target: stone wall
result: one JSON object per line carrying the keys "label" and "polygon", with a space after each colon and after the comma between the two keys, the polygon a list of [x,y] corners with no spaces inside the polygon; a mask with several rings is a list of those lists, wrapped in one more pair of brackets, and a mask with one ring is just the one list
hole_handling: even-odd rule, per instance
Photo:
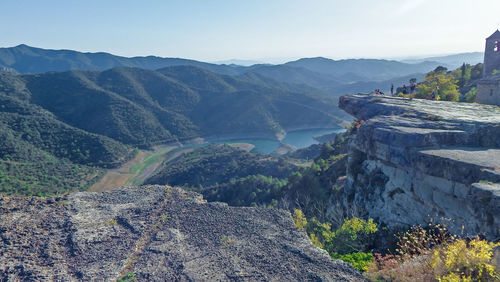
{"label": "stone wall", "polygon": [[477,84],[477,89],[476,102],[481,104],[485,104],[496,105],[500,106],[500,77],[494,79],[486,79],[480,80]]}
{"label": "stone wall", "polygon": [[482,234],[491,239],[500,239],[500,107],[484,105],[362,95],[341,96],[340,107],[360,120],[366,120],[349,143],[349,156],[347,172],[347,182],[343,196],[344,205],[356,207],[366,215],[395,228],[431,222],[444,223],[453,233],[473,235]]}

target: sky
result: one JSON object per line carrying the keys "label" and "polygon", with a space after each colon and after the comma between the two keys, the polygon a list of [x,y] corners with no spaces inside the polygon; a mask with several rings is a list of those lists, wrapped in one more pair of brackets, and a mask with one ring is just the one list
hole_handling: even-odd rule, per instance
{"label": "sky", "polygon": [[123,56],[139,56],[152,55],[164,57],[180,57],[212,62],[233,59],[265,61],[272,61],[322,56],[334,59],[351,58],[397,58],[483,51],[485,38],[496,30],[500,22],[500,0],[284,0],[84,0],[0,0],[0,47],[11,47],[21,44],[50,49],[69,49],[87,52],[107,52]]}

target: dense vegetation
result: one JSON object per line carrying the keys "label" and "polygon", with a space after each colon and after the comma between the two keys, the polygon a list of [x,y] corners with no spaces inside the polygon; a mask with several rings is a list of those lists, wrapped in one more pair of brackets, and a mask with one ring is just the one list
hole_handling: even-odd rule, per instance
{"label": "dense vegetation", "polygon": [[[256,75],[246,75],[239,77],[225,76],[191,66],[168,67],[157,71],[132,68],[117,68],[105,71],[75,71],[29,75],[19,75],[0,71],[0,126],[5,129],[1,132],[10,143],[4,143],[1,153],[4,167],[8,161],[9,166],[2,169],[3,192],[18,193],[58,192],[77,189],[85,189],[95,179],[97,168],[115,167],[130,158],[133,153],[131,147],[147,148],[153,145],[204,136],[239,135],[247,137],[253,134],[273,137],[289,127],[314,124],[335,126],[343,121],[343,116],[333,100],[320,97],[313,93],[299,93],[291,91],[295,87]],[[40,151],[31,157],[38,162],[32,164],[22,150]],[[73,174],[67,172],[72,165],[78,166]],[[39,156],[51,155],[51,160]],[[309,91],[307,87],[298,89]],[[42,175],[50,175],[57,180]],[[15,149],[7,146],[12,143]],[[23,168],[17,168],[22,162]]]}
{"label": "dense vegetation", "polygon": [[289,208],[298,207],[302,209],[308,217],[316,217],[323,220],[330,197],[338,192],[337,179],[345,174],[346,148],[349,133],[338,134],[332,141],[319,145],[315,145],[313,152],[305,151],[308,159],[314,159],[313,165],[299,167],[293,164],[302,154],[290,154],[280,158],[249,153],[226,145],[212,145],[197,149],[174,160],[163,164],[154,175],[145,181],[146,184],[165,184],[181,186],[202,193],[207,200],[223,201],[231,205],[244,206],[254,205],[265,206],[275,206],[280,202],[281,207]]}
{"label": "dense vegetation", "polygon": [[272,137],[283,130],[293,126],[301,126],[313,124],[334,126],[340,124],[344,115],[335,105],[336,101],[319,97],[314,94],[292,92],[282,84],[273,85],[269,81],[261,80],[251,77],[238,78],[216,74],[196,67],[180,66],[155,71],[127,68],[117,68],[101,72],[88,72],[76,71],[17,76],[12,75],[2,83],[10,95],[40,106],[49,111],[63,122],[86,131],[107,136],[123,143],[141,147],[147,147],[156,144],[193,138],[199,136],[209,136],[229,134],[239,134],[243,135],[262,134]]}
{"label": "dense vegetation", "polygon": [[[477,81],[482,78],[483,64],[480,63],[473,66],[464,63],[461,67],[453,71],[448,71],[447,68],[440,66],[428,73],[423,81],[417,84],[415,93],[402,93],[406,91],[399,87],[397,90],[399,96],[419,98],[421,99],[440,100],[453,101],[457,102],[461,101],[468,102],[474,102],[476,93],[477,93],[476,86]],[[416,82],[415,78],[409,81],[411,85]]]}
{"label": "dense vegetation", "polygon": [[282,194],[282,188],[287,184],[286,179],[291,172],[298,168],[284,159],[250,153],[227,145],[211,145],[206,147],[202,147],[184,155],[173,161],[163,164],[156,174],[145,182],[149,184],[165,184],[181,186],[202,193],[207,200],[212,200],[222,201],[235,206],[266,205],[275,205]]}
{"label": "dense vegetation", "polygon": [[84,189],[94,182],[99,175],[100,170],[96,168],[114,167],[124,162],[133,153],[131,148],[106,137],[88,133],[58,121],[54,116],[40,108],[12,97],[0,93],[0,192],[24,194],[55,193],[80,189]]}
{"label": "dense vegetation", "polygon": [[196,188],[192,190],[203,193],[206,200],[213,201],[225,202],[233,206],[261,206],[276,207],[283,193],[282,189],[286,186],[288,180],[259,174],[257,175],[250,175],[242,178],[232,179],[228,182],[220,184],[216,183],[216,184],[200,190]]}
{"label": "dense vegetation", "polygon": [[477,238],[470,238],[462,239],[448,233],[445,227],[438,225],[429,225],[428,227],[414,226],[404,232],[397,232],[393,234],[395,246],[380,253],[376,245],[378,238],[388,236],[387,232],[381,231],[372,219],[366,220],[355,217],[346,220],[334,230],[330,223],[322,223],[314,218],[308,220],[300,210],[296,209],[293,213],[293,218],[296,226],[304,230],[315,245],[326,250],[332,258],[346,261],[364,273],[365,277],[372,281],[497,281],[500,277],[500,272],[495,264],[494,249],[500,246],[500,243],[495,243]]}
{"label": "dense vegetation", "polygon": [[15,136],[16,132],[9,129],[3,125],[0,125],[0,193],[13,194],[38,195],[52,194],[85,189],[97,179],[101,171],[97,168],[73,163],[66,159],[62,158],[58,158],[51,154],[36,147],[32,144],[22,139]]}

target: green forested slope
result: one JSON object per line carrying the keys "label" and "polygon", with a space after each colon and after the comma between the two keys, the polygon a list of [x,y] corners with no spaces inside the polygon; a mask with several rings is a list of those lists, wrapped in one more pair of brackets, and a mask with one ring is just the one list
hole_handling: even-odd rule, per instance
{"label": "green forested slope", "polygon": [[114,167],[124,162],[133,152],[130,148],[107,137],[91,134],[58,121],[53,115],[40,108],[12,97],[0,93],[0,191],[10,193],[32,194],[43,193],[53,193],[80,189],[84,189],[94,181],[98,175],[99,171],[98,167]]}
{"label": "green forested slope", "polygon": [[102,171],[97,168],[73,163],[66,159],[60,159],[49,153],[36,147],[32,144],[16,137],[15,132],[5,127],[5,124],[0,124],[0,193],[15,194],[36,195],[51,194],[84,189],[94,182]]}
{"label": "green forested slope", "polygon": [[335,101],[326,100],[309,93],[296,93],[281,87],[270,87],[269,82],[263,84],[256,80],[242,79],[216,74],[196,67],[180,66],[155,71],[132,68],[117,68],[101,72],[82,72],[78,71],[22,76],[30,93],[29,101],[47,109],[64,122],[87,131],[107,136],[124,143],[142,147],[200,136],[231,134],[265,134],[270,137],[289,128],[302,127],[333,127],[342,122],[343,115],[337,107]]}
{"label": "green forested slope", "polygon": [[[203,136],[237,135],[248,136],[256,134],[272,137],[290,128],[336,126],[344,120],[334,102],[307,92],[292,92],[293,86],[277,83],[274,87],[272,81],[255,76],[233,77],[216,74],[196,67],[183,66],[166,68],[158,71],[122,67],[103,71],[82,71],[56,72],[32,75],[17,75],[10,73],[0,73],[0,123],[3,141],[1,151],[3,191],[20,193],[57,192],[86,188],[96,174],[97,168],[115,167],[127,160],[131,155],[133,146],[147,148],[153,145]],[[266,173],[255,170],[241,176]]]}
{"label": "green forested slope", "polygon": [[181,186],[210,186],[227,182],[234,178],[239,178],[251,175],[259,175],[272,176],[278,178],[284,178],[297,168],[283,159],[262,155],[250,153],[227,145],[221,145],[215,144],[198,149],[179,158],[173,162],[163,164],[156,174],[146,181],[149,184],[167,184]]}
{"label": "green forested slope", "polygon": [[203,194],[205,199],[212,201],[222,201],[234,206],[267,205],[276,205],[277,201],[281,196],[282,190],[286,184],[288,175],[298,168],[284,159],[250,153],[227,145],[211,145],[200,148],[179,158],[172,162],[163,164],[155,175],[145,181],[149,184],[165,184],[181,186]]}

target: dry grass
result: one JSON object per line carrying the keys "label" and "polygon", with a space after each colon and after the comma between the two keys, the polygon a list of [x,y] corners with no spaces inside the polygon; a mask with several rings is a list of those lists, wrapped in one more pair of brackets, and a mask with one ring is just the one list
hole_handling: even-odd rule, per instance
{"label": "dry grass", "polygon": [[129,161],[119,168],[108,170],[102,178],[88,189],[88,191],[93,192],[100,192],[120,187],[126,185],[131,178],[136,175],[129,173],[131,167],[135,164],[142,161],[148,152],[140,150],[133,159]]}
{"label": "dry grass", "polygon": [[431,266],[431,256],[429,251],[429,254],[425,254],[405,260],[398,256],[387,255],[383,258],[380,254],[376,254],[374,263],[365,274],[365,277],[372,281],[437,281]]}

